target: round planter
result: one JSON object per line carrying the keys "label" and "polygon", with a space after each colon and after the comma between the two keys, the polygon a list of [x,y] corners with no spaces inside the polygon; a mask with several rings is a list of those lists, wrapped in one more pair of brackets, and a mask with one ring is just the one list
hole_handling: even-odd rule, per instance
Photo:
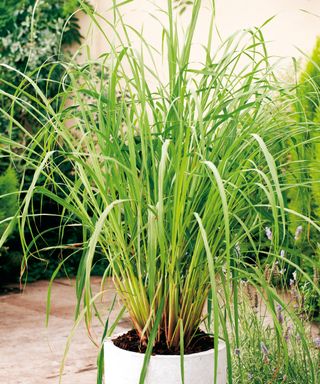
{"label": "round planter", "polygon": [[[105,384],[139,384],[139,380],[144,360],[144,354],[128,351],[115,346],[110,338],[104,343]],[[144,384],[182,384],[181,375],[180,355],[155,355],[150,357],[146,378]],[[184,357],[184,384],[214,384],[214,349],[208,351],[186,355]],[[226,384],[226,370],[227,366],[226,347],[225,343],[219,339],[218,354],[218,373],[217,384]]]}

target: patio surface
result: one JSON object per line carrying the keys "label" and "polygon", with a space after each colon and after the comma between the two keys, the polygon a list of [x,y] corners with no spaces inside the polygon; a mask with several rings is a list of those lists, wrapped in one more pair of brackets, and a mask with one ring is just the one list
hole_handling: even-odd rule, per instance
{"label": "patio surface", "polygon": [[[59,384],[59,370],[67,339],[73,327],[75,296],[74,280],[58,279],[53,283],[51,312],[48,329],[45,324],[48,281],[40,281],[27,285],[23,293],[11,294],[0,296],[0,384]],[[62,379],[62,384],[96,384],[96,358],[98,351],[88,337],[84,322],[82,322],[75,332],[68,354]],[[104,288],[106,292],[103,297],[96,302],[103,319],[105,320],[115,293],[112,281],[108,279]],[[91,330],[93,338],[99,342],[103,329],[101,324],[95,318],[92,324]],[[131,327],[128,317],[124,316],[118,325],[116,332],[124,332]],[[100,287],[100,278],[92,278],[93,293],[98,292]],[[319,336],[320,330],[318,324],[311,324],[311,332],[314,337]],[[110,318],[110,325],[115,318],[120,307],[117,302]],[[259,313],[265,313],[265,306],[260,303],[259,308]],[[290,301],[288,295],[284,295],[285,301]],[[271,323],[271,318],[267,316],[266,321]]]}
{"label": "patio surface", "polygon": [[[53,285],[51,314],[48,329],[45,325],[46,301],[48,282],[44,281],[28,284],[23,293],[0,296],[0,384],[59,384],[59,370],[67,338],[73,326],[73,319],[75,299],[74,281],[66,279],[58,279]],[[68,354],[62,379],[62,384],[96,384],[96,363],[97,349],[89,339],[83,321],[76,331]],[[108,293],[97,303],[105,317],[114,296],[114,289],[110,279],[106,285]],[[92,333],[95,339],[99,341],[103,327],[96,320],[92,326]],[[124,331],[130,327],[130,322],[125,316],[119,324],[118,331]],[[98,291],[100,278],[93,278],[93,289]],[[116,315],[118,311],[113,311],[112,320]]]}

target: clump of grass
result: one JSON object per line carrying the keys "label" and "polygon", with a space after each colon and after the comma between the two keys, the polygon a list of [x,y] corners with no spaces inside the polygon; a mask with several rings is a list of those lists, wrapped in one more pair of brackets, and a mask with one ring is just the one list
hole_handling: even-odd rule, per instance
{"label": "clump of grass", "polygon": [[[48,100],[32,80],[21,74],[35,88],[37,108],[25,100],[31,97],[21,85],[12,99],[41,122],[42,128],[22,154],[27,166],[34,169],[33,182],[20,201],[21,212],[19,226],[26,257],[37,250],[37,236],[27,245],[24,236],[24,230],[32,218],[32,199],[38,195],[52,199],[61,207],[61,232],[70,221],[83,227],[83,254],[77,277],[77,322],[84,315],[89,329],[93,313],[98,315],[91,292],[90,279],[94,256],[97,250],[105,255],[109,264],[106,274],[111,273],[118,293],[143,344],[148,346],[141,378],[142,384],[154,342],[164,334],[168,348],[179,351],[182,345],[188,345],[197,329],[205,319],[217,345],[219,336],[224,338],[227,346],[229,382],[233,380],[233,342],[240,349],[241,329],[238,288],[241,278],[250,281],[264,301],[275,321],[281,352],[288,361],[288,353],[277,315],[276,305],[284,304],[260,268],[259,260],[263,257],[266,263],[273,264],[286,244],[288,210],[285,197],[288,185],[284,176],[287,166],[286,161],[293,147],[300,145],[295,139],[305,128],[297,119],[291,107],[295,99],[292,89],[278,82],[269,61],[263,35],[259,29],[234,35],[213,51],[211,33],[214,20],[212,12],[210,34],[205,51],[206,61],[195,66],[190,61],[193,38],[201,5],[201,0],[194,1],[187,35],[180,41],[173,13],[173,4],[168,0],[167,20],[162,33],[166,48],[161,55],[168,68],[168,78],[158,76],[157,67],[148,66],[143,59],[145,53],[156,55],[140,33],[125,25],[118,8],[113,8],[118,22],[114,24],[115,43],[106,38],[108,52],[100,61],[80,66],[74,63],[66,64],[66,82],[62,84],[55,100]],[[72,179],[63,173],[57,161],[60,154],[62,162],[69,161],[75,171]],[[287,312],[303,338],[304,332],[300,319],[287,307]],[[130,39],[131,32],[141,38],[141,52],[137,53],[132,47]],[[99,26],[99,16],[83,3],[93,22]],[[317,223],[297,212],[290,211],[318,229]],[[315,368],[309,355],[311,378],[315,384]],[[3,138],[10,148],[15,145],[9,138]],[[207,316],[202,315],[206,301],[209,307]],[[282,261],[294,264],[284,256]],[[21,125],[11,117],[12,124]],[[39,185],[40,174],[45,181]],[[60,105],[56,111],[51,105]],[[256,265],[247,261],[256,260]],[[225,304],[221,305],[220,294]]]}

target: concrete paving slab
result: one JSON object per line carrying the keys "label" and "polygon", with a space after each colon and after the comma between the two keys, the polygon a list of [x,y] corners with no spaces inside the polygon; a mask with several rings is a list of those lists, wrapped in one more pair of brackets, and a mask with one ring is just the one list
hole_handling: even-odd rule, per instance
{"label": "concrete paving slab", "polygon": [[[59,384],[59,370],[67,339],[73,327],[75,296],[74,280],[60,279],[53,284],[51,312],[48,329],[45,325],[46,301],[48,281],[40,281],[28,285],[22,294],[11,294],[0,297],[0,384]],[[98,351],[97,347],[89,340],[84,323],[82,321],[74,335],[67,358],[61,384],[94,384],[96,380],[96,359]],[[104,320],[107,314],[115,293],[112,282],[108,280],[104,288],[108,291],[97,304]],[[93,337],[98,341],[104,328],[95,318],[91,328]],[[126,331],[130,326],[130,322],[126,316],[118,326],[117,332]],[[93,291],[98,292],[100,285],[100,278],[92,278]],[[118,302],[110,320],[114,319],[120,307]]]}

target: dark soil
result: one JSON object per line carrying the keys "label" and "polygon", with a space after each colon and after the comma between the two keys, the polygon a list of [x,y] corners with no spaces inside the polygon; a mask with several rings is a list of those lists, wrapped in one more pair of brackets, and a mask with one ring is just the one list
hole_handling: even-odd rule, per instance
{"label": "dark soil", "polygon": [[[131,330],[126,333],[112,340],[114,344],[119,348],[134,352],[145,353],[146,349],[146,346],[142,345],[139,336],[135,330]],[[190,354],[194,353],[203,352],[212,349],[214,344],[214,338],[211,336],[200,330],[198,330],[189,345],[185,347],[184,354]],[[160,340],[155,345],[152,352],[153,355],[179,355],[181,350],[175,350],[169,349],[166,343],[165,337],[164,333],[160,336]]]}

